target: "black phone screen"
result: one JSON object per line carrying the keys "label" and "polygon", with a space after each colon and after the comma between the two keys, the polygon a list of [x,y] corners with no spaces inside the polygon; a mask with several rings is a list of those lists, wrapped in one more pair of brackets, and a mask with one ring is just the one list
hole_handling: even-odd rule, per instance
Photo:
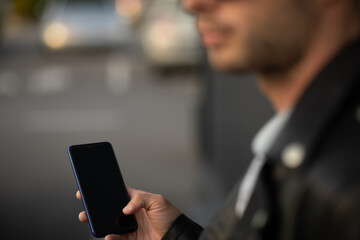
{"label": "black phone screen", "polygon": [[92,232],[95,237],[103,237],[109,234],[120,234],[132,232],[137,229],[137,224],[134,216],[123,214],[122,209],[126,206],[129,201],[129,197],[111,144],[106,141],[101,143],[96,143],[70,146],[68,150],[75,176],[82,198],[89,221]]}

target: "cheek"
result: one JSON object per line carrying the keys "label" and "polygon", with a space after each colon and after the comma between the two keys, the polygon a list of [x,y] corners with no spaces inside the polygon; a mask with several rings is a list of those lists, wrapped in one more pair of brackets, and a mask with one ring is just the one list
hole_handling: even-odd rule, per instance
{"label": "cheek", "polygon": [[247,4],[241,3],[241,1],[232,1],[227,4],[224,4],[220,6],[216,12],[216,17],[218,21],[227,26],[234,28],[238,27],[236,26],[241,26],[247,23],[251,20],[252,12],[251,7]]}
{"label": "cheek", "polygon": [[266,15],[262,9],[264,7],[258,7],[256,3],[260,1],[253,0],[255,1],[237,0],[239,1],[233,1],[237,4],[229,4],[225,7],[222,8],[219,15],[221,15],[219,18],[223,24],[229,27],[230,31],[230,40],[240,45],[245,44],[252,39],[252,36],[254,33],[263,31],[266,26],[263,22],[267,22],[270,20],[264,18]]}

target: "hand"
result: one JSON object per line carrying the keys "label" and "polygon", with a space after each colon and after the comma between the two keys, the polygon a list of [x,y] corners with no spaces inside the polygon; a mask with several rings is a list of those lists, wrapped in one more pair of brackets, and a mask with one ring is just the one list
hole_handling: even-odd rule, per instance
{"label": "hand", "polygon": [[[180,214],[180,211],[173,206],[170,202],[161,195],[157,194],[153,194],[127,187],[128,192],[131,199],[127,206],[123,210],[124,214],[130,215],[134,213],[138,224],[138,228],[136,232],[122,235],[107,235],[104,240],[134,240],[139,239],[159,240],[164,235],[171,225]],[[79,220],[83,223],[88,221],[85,211],[84,211],[79,214]],[[81,196],[79,191],[77,191],[76,196],[81,201]]]}

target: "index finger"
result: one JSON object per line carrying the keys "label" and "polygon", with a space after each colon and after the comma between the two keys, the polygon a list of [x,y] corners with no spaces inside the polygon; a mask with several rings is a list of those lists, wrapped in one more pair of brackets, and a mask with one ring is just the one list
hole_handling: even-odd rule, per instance
{"label": "index finger", "polygon": [[79,189],[76,193],[76,198],[80,200],[82,199],[81,196]]}

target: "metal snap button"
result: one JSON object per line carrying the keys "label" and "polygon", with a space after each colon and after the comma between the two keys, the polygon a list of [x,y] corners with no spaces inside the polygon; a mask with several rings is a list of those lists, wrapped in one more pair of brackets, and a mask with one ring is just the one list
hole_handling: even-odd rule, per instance
{"label": "metal snap button", "polygon": [[285,166],[292,169],[298,168],[303,162],[305,157],[305,153],[306,153],[305,149],[303,145],[299,143],[292,143],[285,147],[282,153],[282,161]]}
{"label": "metal snap button", "polygon": [[268,219],[268,215],[266,211],[264,210],[258,210],[255,214],[252,219],[252,227],[257,230],[259,230],[265,227],[266,224]]}

